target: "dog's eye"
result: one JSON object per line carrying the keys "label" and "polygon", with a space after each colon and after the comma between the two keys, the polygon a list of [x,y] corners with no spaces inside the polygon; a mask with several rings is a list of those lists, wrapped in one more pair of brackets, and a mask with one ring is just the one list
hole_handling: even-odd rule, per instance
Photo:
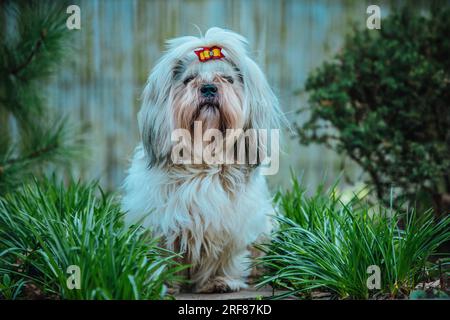
{"label": "dog's eye", "polygon": [[190,76],[186,78],[183,82],[184,85],[186,85],[195,78],[193,77],[195,76]]}
{"label": "dog's eye", "polygon": [[230,76],[224,76],[224,80],[225,78],[229,83],[233,84],[234,82],[233,78]]}
{"label": "dog's eye", "polygon": [[178,60],[175,64],[173,71],[173,78],[175,79],[179,79],[179,77],[182,73],[184,70],[183,62],[180,60]]}

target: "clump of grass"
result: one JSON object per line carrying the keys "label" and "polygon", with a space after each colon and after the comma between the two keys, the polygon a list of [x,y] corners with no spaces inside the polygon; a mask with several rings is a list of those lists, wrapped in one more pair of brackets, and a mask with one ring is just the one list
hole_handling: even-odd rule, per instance
{"label": "clump of grass", "polygon": [[[5,195],[0,201],[0,283],[0,297],[9,298],[52,298],[75,299],[160,299],[166,296],[166,284],[178,280],[176,274],[183,267],[174,262],[174,254],[159,248],[155,239],[150,238],[145,231],[137,227],[125,228],[122,222],[122,213],[113,196],[104,194],[96,183],[84,184],[71,182],[67,188],[51,179],[46,179],[23,186],[19,191]],[[78,266],[80,270],[80,289],[69,289],[67,283],[69,276],[66,269],[72,265]]]}
{"label": "clump of grass", "polygon": [[[376,210],[364,201],[355,196],[351,201],[345,204],[341,202],[333,187],[326,191],[321,186],[314,196],[306,196],[306,190],[300,184],[297,179],[293,178],[292,190],[278,193],[275,199],[280,211],[278,218],[279,228],[274,234],[272,242],[263,245],[259,248],[267,254],[258,260],[268,271],[262,278],[259,285],[271,284],[286,289],[289,295],[296,294],[307,294],[314,290],[324,290],[333,292],[341,298],[365,299],[381,294],[388,294],[392,297],[403,296],[409,293],[420,280],[428,258],[435,252],[439,245],[450,239],[450,218],[446,217],[440,221],[435,221],[430,213],[417,214],[412,210],[403,213],[380,207]],[[376,265],[380,268],[381,289],[370,290],[366,282],[373,271],[368,272],[368,267]]]}

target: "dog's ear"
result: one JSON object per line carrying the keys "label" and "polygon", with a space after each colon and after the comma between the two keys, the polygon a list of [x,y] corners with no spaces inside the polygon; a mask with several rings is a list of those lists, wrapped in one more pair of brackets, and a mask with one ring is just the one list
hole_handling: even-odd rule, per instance
{"label": "dog's ear", "polygon": [[[165,160],[170,156],[172,143],[171,140],[171,133],[173,129],[173,123],[172,116],[170,112],[170,91],[172,87],[174,73],[178,67],[176,59],[170,59],[166,56],[161,59],[156,65],[152,71],[145,86],[142,97],[142,105],[138,115],[139,128],[143,145],[149,160],[149,166]],[[168,68],[171,68],[172,72],[168,72]]]}
{"label": "dog's ear", "polygon": [[[289,127],[286,119],[281,111],[278,100],[270,86],[264,74],[255,62],[247,56],[244,61],[240,66],[244,90],[244,110],[246,122],[245,129],[258,129],[258,156],[257,165],[259,165],[267,158],[269,151],[271,155],[277,147],[275,144],[279,145],[279,141],[273,141],[271,129],[280,129],[283,127]],[[279,133],[274,133],[277,137]]]}
{"label": "dog's ear", "polygon": [[269,85],[267,80],[264,74],[255,62],[247,56],[240,65],[244,89],[244,109],[246,121],[245,128],[262,129],[278,129],[287,123],[280,109],[278,99]]}

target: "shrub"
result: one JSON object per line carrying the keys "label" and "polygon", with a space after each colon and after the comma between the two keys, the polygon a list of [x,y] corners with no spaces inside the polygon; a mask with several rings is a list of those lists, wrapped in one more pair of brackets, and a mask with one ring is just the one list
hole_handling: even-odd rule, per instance
{"label": "shrub", "polygon": [[[276,201],[282,214],[277,218],[280,223],[279,230],[274,234],[273,241],[260,247],[266,254],[257,261],[268,270],[258,285],[272,284],[288,290],[288,294],[310,293],[314,288],[333,292],[342,298],[365,298],[388,294],[392,297],[407,295],[421,279],[428,259],[442,242],[450,240],[450,216],[436,223],[429,213],[417,215],[412,212],[402,214],[391,209],[385,209],[381,207],[376,210],[357,197],[346,204],[342,203],[334,188],[325,193],[321,187],[315,195],[308,197],[297,179],[293,179],[293,190],[277,194]],[[370,275],[367,271],[368,267],[375,265],[380,268],[381,289],[372,291],[368,289],[367,280]],[[399,228],[399,217],[404,217],[404,229]]]}
{"label": "shrub", "polygon": [[[155,239],[151,239],[141,228],[124,228],[122,221],[122,213],[111,195],[104,194],[96,183],[86,184],[72,183],[66,188],[50,179],[23,186],[18,192],[8,194],[0,199],[0,297],[9,298],[117,299],[162,299],[166,293],[166,283],[177,280],[176,273],[181,267],[173,259],[174,255],[158,247]],[[81,289],[68,289],[67,282],[68,277],[67,268],[71,265],[80,266],[81,276]]]}
{"label": "shrub", "polygon": [[347,41],[341,52],[310,75],[306,83],[306,90],[309,94],[310,118],[301,126],[297,126],[300,141],[305,144],[313,142],[323,144],[340,152],[344,152],[367,172],[379,198],[388,202],[392,186],[400,191],[397,203],[406,199],[417,202],[427,208],[433,204],[438,213],[449,213],[450,206],[450,92],[450,9],[441,7],[432,11],[430,17],[411,14],[407,9],[383,19],[381,29],[356,31]]}

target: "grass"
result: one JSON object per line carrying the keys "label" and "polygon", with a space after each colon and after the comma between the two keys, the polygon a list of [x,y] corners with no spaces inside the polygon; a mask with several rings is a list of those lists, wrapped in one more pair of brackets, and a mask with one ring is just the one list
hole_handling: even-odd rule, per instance
{"label": "grass", "polygon": [[[175,262],[175,255],[158,247],[156,239],[152,239],[139,227],[125,228],[122,222],[122,213],[114,197],[103,193],[96,183],[84,184],[71,182],[67,188],[51,179],[44,179],[24,186],[18,191],[6,195],[0,199],[0,297],[11,299],[34,298],[69,299],[160,299],[166,297],[166,284],[178,280],[177,273],[182,267]],[[80,268],[80,289],[69,289],[67,268],[73,264]]]}
{"label": "grass", "polygon": [[[167,285],[182,280],[177,276],[184,267],[176,262],[176,255],[160,248],[156,239],[152,239],[144,229],[136,227],[126,228],[122,221],[122,213],[114,196],[103,193],[96,183],[85,184],[70,182],[67,187],[51,178],[27,184],[17,191],[0,197],[0,299],[160,299],[171,298],[167,293]],[[420,297],[423,293],[414,291],[415,286],[432,273],[436,276],[437,268],[428,261],[444,241],[450,240],[450,218],[435,222],[429,212],[418,214],[411,210],[402,213],[381,207],[376,209],[356,196],[345,204],[336,193],[335,185],[327,191],[322,187],[309,197],[297,179],[293,179],[292,190],[277,193],[275,200],[280,214],[276,217],[280,225],[271,242],[259,246],[266,254],[256,262],[265,266],[266,273],[262,277],[259,285],[271,284],[303,297],[309,297],[315,290],[328,291],[341,298],[367,299],[380,295]],[[368,266],[380,267],[381,288],[373,290],[367,288]],[[80,268],[80,289],[69,289],[67,268],[74,265]],[[442,258],[440,268],[450,262]]]}
{"label": "grass", "polygon": [[[288,293],[306,296],[315,290],[330,291],[340,298],[366,299],[380,295],[388,295],[392,297],[403,297],[409,294],[423,277],[428,264],[428,258],[435,253],[439,245],[450,239],[450,220],[448,216],[440,221],[434,221],[429,211],[418,215],[412,209],[402,213],[386,208],[375,208],[356,196],[349,202],[344,204],[336,193],[335,185],[327,191],[321,186],[313,196],[307,196],[306,192],[297,179],[293,177],[292,190],[284,192],[279,192],[276,196],[275,201],[279,209],[279,229],[275,232],[273,241],[259,247],[265,254],[257,263],[263,265],[267,271],[258,285],[270,284],[285,289]],[[380,268],[381,288],[369,290],[367,282],[373,271],[368,273],[368,267],[374,265]]]}

